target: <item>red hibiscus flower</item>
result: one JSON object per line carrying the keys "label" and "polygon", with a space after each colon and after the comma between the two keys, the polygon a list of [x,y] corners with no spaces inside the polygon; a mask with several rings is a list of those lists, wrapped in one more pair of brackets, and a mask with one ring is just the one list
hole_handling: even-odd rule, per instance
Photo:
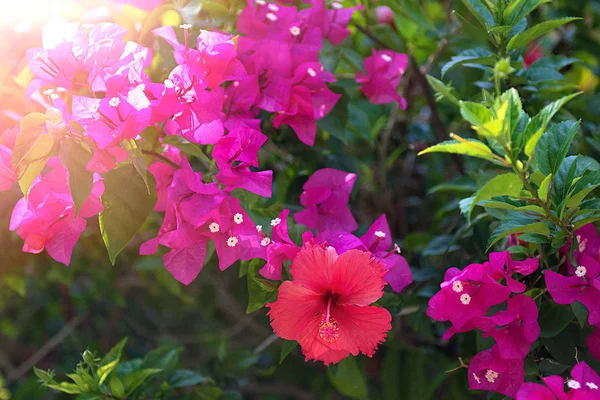
{"label": "red hibiscus flower", "polygon": [[292,281],[286,281],[281,285],[277,301],[266,305],[270,308],[271,324],[276,334],[285,339],[298,341],[306,358],[323,361],[326,365],[338,362],[347,356],[362,353],[369,357],[373,355],[378,345],[385,340],[386,334],[391,328],[391,315],[386,309],[369,305],[383,296],[385,266],[368,252],[357,250],[350,250],[338,256],[334,248],[307,242],[294,259],[291,268]]}

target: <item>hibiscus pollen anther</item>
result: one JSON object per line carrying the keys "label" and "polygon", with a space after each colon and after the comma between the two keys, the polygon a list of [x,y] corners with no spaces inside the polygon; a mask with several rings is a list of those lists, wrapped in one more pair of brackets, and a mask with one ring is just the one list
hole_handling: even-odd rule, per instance
{"label": "hibiscus pollen anther", "polygon": [[587,271],[586,267],[582,266],[578,266],[576,269],[575,274],[577,276],[581,278],[582,278],[586,275]]}
{"label": "hibiscus pollen anther", "polygon": [[220,228],[220,225],[218,223],[214,222],[209,225],[209,229],[211,233],[215,233],[219,232]]}
{"label": "hibiscus pollen anther", "polygon": [[487,381],[491,383],[495,383],[495,380],[499,377],[499,373],[493,370],[489,369],[486,372],[485,377]]}
{"label": "hibiscus pollen anther", "polygon": [[243,223],[244,219],[242,214],[240,213],[236,213],[233,218],[235,223],[238,224],[239,224]]}
{"label": "hibiscus pollen anther", "polygon": [[469,305],[471,301],[471,297],[469,294],[465,293],[460,296],[460,300],[463,305]]}
{"label": "hibiscus pollen anther", "polygon": [[567,385],[570,389],[574,389],[576,390],[581,388],[581,385],[578,381],[574,380],[569,380],[567,381]]}
{"label": "hibiscus pollen anther", "polygon": [[[457,280],[452,283],[452,290],[457,293],[461,293],[463,290],[463,286],[461,281]],[[462,299],[461,300],[462,302]]]}
{"label": "hibiscus pollen anther", "polygon": [[323,341],[328,342],[326,343],[331,343],[337,340],[339,336],[339,326],[335,318],[331,317],[330,316],[329,321],[325,321],[321,322],[319,329],[319,335]]}
{"label": "hibiscus pollen anther", "polygon": [[278,216],[277,218],[273,219],[270,223],[272,227],[278,226],[281,222],[281,220]]}
{"label": "hibiscus pollen anther", "polygon": [[109,100],[109,106],[113,107],[117,107],[120,103],[120,99],[118,97],[114,97]]}
{"label": "hibiscus pollen anther", "polygon": [[375,231],[374,234],[376,237],[381,238],[385,238],[387,236],[385,232],[381,231]]}
{"label": "hibiscus pollen anther", "polygon": [[232,248],[236,246],[238,242],[238,238],[234,236],[232,236],[227,239],[227,245]]}

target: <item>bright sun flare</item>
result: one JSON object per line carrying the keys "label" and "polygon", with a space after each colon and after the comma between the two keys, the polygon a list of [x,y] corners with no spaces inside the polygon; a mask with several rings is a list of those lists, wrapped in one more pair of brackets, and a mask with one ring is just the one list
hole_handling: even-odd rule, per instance
{"label": "bright sun flare", "polygon": [[36,25],[55,18],[63,17],[77,11],[80,7],[78,0],[0,0],[0,25],[5,26],[11,26],[18,31],[27,30]]}

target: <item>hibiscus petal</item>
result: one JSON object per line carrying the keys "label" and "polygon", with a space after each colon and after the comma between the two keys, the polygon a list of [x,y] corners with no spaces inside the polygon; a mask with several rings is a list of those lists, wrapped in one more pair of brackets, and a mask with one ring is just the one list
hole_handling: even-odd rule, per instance
{"label": "hibiscus petal", "polygon": [[383,277],[386,273],[385,266],[369,253],[358,250],[349,250],[338,257],[333,267],[332,282],[332,291],[339,296],[338,304],[343,305],[354,305],[367,306],[374,302],[383,296],[383,288],[385,284]]}
{"label": "hibiscus petal", "polygon": [[340,349],[348,350],[352,355],[358,355],[359,352],[371,357],[374,353],[379,344],[384,342],[388,332],[391,328],[391,314],[386,309],[373,306],[364,307],[358,306],[343,306],[332,309],[332,315],[337,321],[339,328],[339,338],[334,344]]}

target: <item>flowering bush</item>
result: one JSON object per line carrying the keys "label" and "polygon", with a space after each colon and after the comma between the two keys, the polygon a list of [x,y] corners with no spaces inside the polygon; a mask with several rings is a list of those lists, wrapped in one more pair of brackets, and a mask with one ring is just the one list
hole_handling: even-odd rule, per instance
{"label": "flowering bush", "polygon": [[[145,337],[133,361],[120,361],[126,341],[89,346],[113,349],[100,359],[87,349],[68,381],[57,382],[53,371],[34,370],[44,387],[85,398],[240,398],[242,394],[329,398],[333,389],[350,398],[463,398],[474,398],[489,391],[488,398],[539,399],[600,399],[600,237],[594,223],[600,219],[597,123],[594,62],[581,42],[595,38],[596,7],[568,11],[565,5],[527,0],[463,0],[460,5],[429,0],[372,1],[110,1],[103,8],[86,1],[80,15],[47,21],[37,36],[42,42],[13,51],[11,88],[22,95],[21,103],[1,99],[6,109],[0,123],[0,190],[7,196],[6,216],[11,246],[42,256],[27,258],[31,264],[59,262],[91,279],[82,284],[68,271],[48,279],[61,285],[68,330],[49,342],[54,348],[85,320],[97,329],[89,303],[122,310],[108,322],[109,342],[124,334]],[[6,378],[13,385],[51,352],[44,346],[15,369],[8,355]],[[214,350],[187,369],[177,367],[189,345],[208,342]],[[29,271],[10,272],[3,284],[25,297],[26,278],[39,292]],[[298,359],[315,385],[276,374]],[[249,329],[259,339],[253,350],[231,338]],[[123,286],[142,288],[149,301],[131,301]],[[153,328],[130,319],[141,309]],[[122,317],[134,332],[117,328]],[[106,261],[120,268],[104,273]],[[82,299],[73,318],[73,300]],[[109,256],[97,252],[101,240]],[[183,321],[189,336],[178,333]],[[240,296],[247,312],[237,310]],[[96,280],[107,285],[95,292]],[[274,359],[273,342],[280,343]]]}

